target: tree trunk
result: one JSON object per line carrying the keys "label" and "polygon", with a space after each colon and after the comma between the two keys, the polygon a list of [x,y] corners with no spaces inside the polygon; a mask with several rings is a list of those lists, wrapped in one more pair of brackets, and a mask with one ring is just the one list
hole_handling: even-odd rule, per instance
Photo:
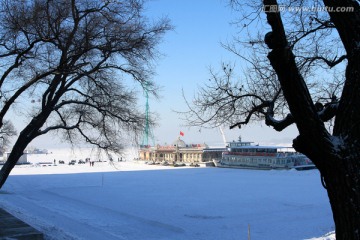
{"label": "tree trunk", "polygon": [[20,157],[23,155],[25,149],[32,140],[39,136],[39,131],[47,119],[51,112],[52,106],[47,106],[45,110],[38,115],[32,119],[32,120],[23,130],[20,134],[6,162],[3,166],[0,171],[0,190],[8,178],[11,171],[15,166]]}
{"label": "tree trunk", "polygon": [[[360,195],[359,168],[360,170],[359,154],[349,153],[349,156],[343,156],[336,161],[337,164],[332,165],[320,172],[322,173],[329,197],[335,223],[336,239],[339,240],[360,240]],[[359,153],[360,149],[357,149],[357,153]]]}
{"label": "tree trunk", "polygon": [[325,180],[336,226],[336,240],[360,240],[360,144],[359,140],[360,134],[360,129],[359,125],[360,117],[360,93],[360,73],[359,69],[360,63],[360,50],[356,48],[348,54],[348,63],[345,76],[346,80],[339,106],[334,127],[333,135],[339,137],[343,142],[340,147],[345,148],[340,150],[340,156],[338,160],[326,169],[328,177]]}
{"label": "tree trunk", "polygon": [[[348,65],[346,71],[346,81],[336,117],[333,136],[329,134],[318,115],[305,82],[300,73],[291,49],[286,44],[286,37],[280,14],[279,12],[267,12],[267,19],[273,31],[267,34],[265,41],[272,50],[267,56],[278,77],[286,100],[300,134],[294,141],[293,145],[296,150],[306,155],[315,163],[322,175],[329,197],[335,223],[336,240],[360,240],[360,144],[359,140],[360,132],[358,124],[360,119],[359,109],[360,99],[359,94],[360,86],[359,82],[360,78],[359,66],[360,61],[358,43],[359,36],[358,27],[358,12],[347,14],[330,13],[332,19],[336,24],[347,52]],[[264,0],[264,5],[277,5],[276,0]],[[324,1],[339,5],[338,1]],[[347,26],[353,28],[348,31]]]}
{"label": "tree trunk", "polygon": [[20,133],[20,134],[7,160],[3,166],[0,171],[0,190],[6,181],[11,171],[15,166],[19,158],[23,155],[24,151],[27,146],[34,138],[31,133],[35,130],[33,129],[32,128],[30,124]]}

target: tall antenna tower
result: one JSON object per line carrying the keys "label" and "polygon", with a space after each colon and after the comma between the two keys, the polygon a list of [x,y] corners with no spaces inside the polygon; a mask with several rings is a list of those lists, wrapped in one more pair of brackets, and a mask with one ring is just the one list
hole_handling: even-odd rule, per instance
{"label": "tall antenna tower", "polygon": [[149,146],[149,138],[151,138],[153,143],[154,146],[154,137],[152,131],[150,127],[149,120],[150,122],[149,115],[150,111],[149,110],[149,98],[148,89],[148,85],[146,84],[144,88],[145,98],[146,96],[145,114],[145,125],[143,135],[142,146],[147,147]]}

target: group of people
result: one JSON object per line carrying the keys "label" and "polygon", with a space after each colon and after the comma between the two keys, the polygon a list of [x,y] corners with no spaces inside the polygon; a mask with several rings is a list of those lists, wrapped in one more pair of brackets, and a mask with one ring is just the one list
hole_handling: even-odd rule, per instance
{"label": "group of people", "polygon": [[[90,166],[93,167],[95,162],[96,161],[90,161],[90,158],[86,158],[85,161],[79,160],[79,163],[83,163],[87,162],[85,163],[89,162]],[[120,162],[125,161],[125,159],[124,161],[122,157],[120,158],[118,158],[118,162]],[[59,159],[59,164],[64,164],[64,161],[60,160]],[[74,160],[73,160],[69,162],[70,166],[73,161],[75,165],[76,161]],[[54,165],[56,165],[56,159],[54,159]],[[111,157],[110,161],[112,162],[113,160]],[[101,160],[98,161],[101,162]],[[83,162],[80,162],[81,161]]]}

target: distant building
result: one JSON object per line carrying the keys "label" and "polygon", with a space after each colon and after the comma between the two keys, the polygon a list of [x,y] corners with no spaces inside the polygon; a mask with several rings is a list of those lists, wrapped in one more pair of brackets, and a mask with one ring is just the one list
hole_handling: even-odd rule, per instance
{"label": "distant building", "polygon": [[[28,164],[29,162],[27,160],[27,153],[24,153],[19,159],[17,162],[17,164]],[[5,154],[3,156],[3,162],[6,162],[10,154],[10,152],[5,152]]]}
{"label": "distant building", "polygon": [[205,144],[187,144],[179,138],[170,145],[163,146],[159,145],[152,147],[142,147],[139,152],[139,156],[140,160],[159,162],[163,162],[166,161],[170,163],[180,162],[185,163],[196,163],[209,162],[215,159],[221,159],[221,155],[225,148],[210,148]]}
{"label": "distant building", "polygon": [[212,162],[214,160],[220,160],[222,157],[222,153],[227,149],[225,148],[205,148],[207,149],[203,149],[203,154],[202,158],[204,162]]}
{"label": "distant building", "polygon": [[31,149],[25,150],[26,153],[31,154],[48,154],[48,150],[47,149],[43,149],[33,148],[35,149]]}

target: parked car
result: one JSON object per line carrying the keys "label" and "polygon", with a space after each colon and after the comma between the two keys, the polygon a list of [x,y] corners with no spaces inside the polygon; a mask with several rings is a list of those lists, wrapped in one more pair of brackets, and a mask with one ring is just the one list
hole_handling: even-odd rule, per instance
{"label": "parked car", "polygon": [[69,165],[75,165],[76,164],[76,160],[71,160],[69,163]]}
{"label": "parked car", "polygon": [[81,159],[78,161],[78,164],[85,164],[85,161]]}

